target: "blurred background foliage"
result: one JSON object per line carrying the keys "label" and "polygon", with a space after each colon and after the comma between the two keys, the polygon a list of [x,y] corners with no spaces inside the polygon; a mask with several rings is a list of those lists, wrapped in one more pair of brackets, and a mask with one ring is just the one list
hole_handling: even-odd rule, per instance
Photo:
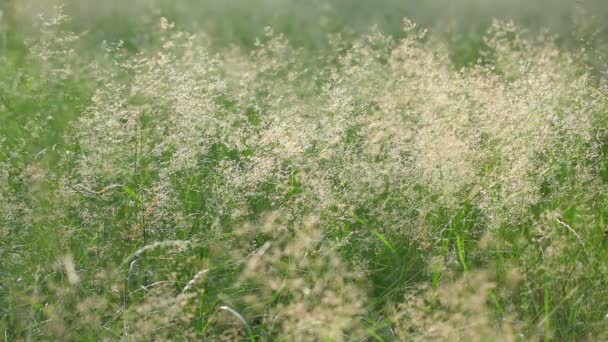
{"label": "blurred background foliage", "polygon": [[[576,41],[582,38],[591,41],[608,39],[608,24],[604,19],[608,13],[608,2],[600,0],[513,0],[509,1],[493,0],[383,0],[369,1],[347,0],[137,0],[128,1],[116,0],[97,1],[88,0],[65,0],[66,13],[73,18],[72,25],[75,32],[87,32],[89,43],[98,44],[104,40],[122,40],[133,49],[139,48],[151,39],[150,23],[162,15],[177,23],[182,29],[206,32],[217,45],[236,44],[247,47],[253,46],[255,39],[263,34],[263,28],[269,26],[286,35],[293,44],[309,49],[315,49],[327,46],[327,33],[339,33],[343,35],[355,35],[368,31],[371,26],[377,26],[384,32],[397,37],[401,35],[403,18],[407,17],[422,26],[449,37],[457,44],[471,44],[479,39],[493,18],[514,20],[517,24],[533,31],[546,28],[562,37],[564,42]],[[4,0],[5,19],[17,31],[25,32],[31,30],[32,26],[27,24],[41,12],[48,11],[58,2],[53,0]],[[459,47],[458,51],[469,53],[465,48]],[[20,21],[18,25],[13,24],[17,17]]]}

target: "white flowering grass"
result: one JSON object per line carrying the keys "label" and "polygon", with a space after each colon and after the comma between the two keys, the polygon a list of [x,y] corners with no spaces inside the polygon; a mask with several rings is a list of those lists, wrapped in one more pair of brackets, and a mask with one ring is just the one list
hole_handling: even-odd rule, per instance
{"label": "white flowering grass", "polygon": [[[65,32],[67,17],[60,13],[43,24],[41,34],[26,44],[30,67],[20,68],[3,59],[8,77],[2,84],[1,114],[16,130],[1,127],[0,150],[0,330],[8,340],[279,340],[283,341],[597,339],[608,338],[606,291],[607,281],[605,223],[606,212],[608,93],[604,79],[590,69],[588,52],[561,48],[555,36],[530,34],[510,22],[495,21],[485,36],[480,61],[463,68],[454,66],[448,42],[405,19],[400,37],[386,36],[377,27],[353,40],[332,36],[328,48],[315,57],[269,27],[251,48],[213,48],[208,35],[183,32],[166,18],[148,27],[155,43],[130,53],[121,43],[107,44],[101,57],[79,56],[81,35]],[[66,111],[71,119],[55,131],[52,117]]]}

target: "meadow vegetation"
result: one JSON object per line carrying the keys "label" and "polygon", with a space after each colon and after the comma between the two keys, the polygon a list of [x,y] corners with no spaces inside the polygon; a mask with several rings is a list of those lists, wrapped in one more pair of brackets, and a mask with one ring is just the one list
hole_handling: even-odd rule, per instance
{"label": "meadow vegetation", "polygon": [[[274,17],[236,0],[205,2],[205,21],[187,10],[196,6],[191,2],[136,1],[97,8],[102,2],[70,1],[58,7],[48,1],[5,2],[0,24],[0,339],[13,340],[111,341],[182,340],[269,341],[608,340],[608,95],[603,24],[570,12],[566,5],[553,7],[556,14],[570,13],[567,33],[555,28],[554,18],[536,16],[542,4],[510,13],[497,5],[491,9],[519,20],[494,19],[466,25],[465,14],[447,29],[429,19],[441,0],[421,4],[384,0],[386,13],[353,6],[357,1],[334,0],[314,7],[297,1],[267,1],[262,7],[276,10]],[[295,21],[283,18],[292,10],[301,14]],[[410,13],[424,25],[402,17]],[[463,0],[461,11],[475,4]],[[110,19],[116,12],[128,20]]]}

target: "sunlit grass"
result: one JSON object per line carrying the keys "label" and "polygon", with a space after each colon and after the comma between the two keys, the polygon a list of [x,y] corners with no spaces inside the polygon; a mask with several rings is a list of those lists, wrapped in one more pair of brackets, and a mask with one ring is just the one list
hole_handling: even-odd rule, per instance
{"label": "sunlit grass", "polygon": [[[372,15],[346,1],[333,1],[320,19],[316,8],[279,1],[263,3],[283,14],[301,10],[301,27],[235,2],[205,2],[211,14],[229,13],[235,25],[212,20],[195,29],[188,24],[206,16],[187,15],[189,2],[155,4],[151,1],[105,4],[97,15],[93,4],[69,2],[64,9],[30,1],[4,8],[0,72],[0,332],[5,340],[246,340],[250,341],[537,340],[601,340],[608,337],[606,290],[608,280],[606,231],[608,166],[608,101],[600,33],[581,43],[571,38],[595,25],[571,20],[572,30],[560,38],[506,21],[480,19],[473,31],[454,25],[447,36],[422,14],[441,12],[427,3],[412,11],[430,30],[396,15],[412,4],[386,1],[384,10],[396,9],[392,16]],[[83,32],[90,18],[117,26]],[[535,12],[533,7],[511,14],[522,23]],[[120,25],[112,13],[135,15]],[[42,19],[34,19],[35,9],[48,12]],[[255,11],[254,19],[244,19],[243,11]],[[568,12],[566,4],[553,10]]]}

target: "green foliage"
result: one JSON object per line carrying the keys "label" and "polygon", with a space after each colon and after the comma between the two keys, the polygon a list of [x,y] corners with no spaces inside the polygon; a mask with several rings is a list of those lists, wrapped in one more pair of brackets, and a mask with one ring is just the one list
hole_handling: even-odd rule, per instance
{"label": "green foliage", "polygon": [[[0,30],[0,249],[0,333],[8,340],[328,340],[434,340],[607,339],[607,302],[608,139],[606,65],[600,65],[603,38],[574,16],[565,21],[572,29],[558,38],[536,30],[538,22],[551,26],[551,20],[537,14],[543,6],[532,4],[516,14],[497,2],[477,12],[501,12],[526,24],[527,31],[508,21],[483,19],[467,23],[469,3],[382,1],[382,5],[341,0],[318,2],[271,1],[255,4],[238,0],[205,2],[196,7],[188,0],[118,2],[68,1],[64,9],[43,1],[3,2]],[[441,33],[439,4],[457,14],[447,33]],[[582,50],[571,38],[579,33],[593,36],[593,49]],[[431,33],[401,18],[408,13],[432,29]],[[572,8],[564,2],[550,9],[562,14]],[[31,18],[38,9],[47,13],[40,21]]]}

